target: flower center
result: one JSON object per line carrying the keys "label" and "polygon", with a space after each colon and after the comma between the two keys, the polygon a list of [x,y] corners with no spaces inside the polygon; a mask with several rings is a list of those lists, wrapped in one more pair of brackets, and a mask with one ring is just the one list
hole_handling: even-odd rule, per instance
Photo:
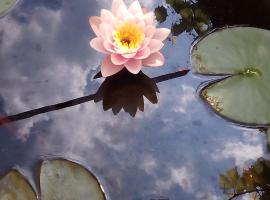
{"label": "flower center", "polygon": [[143,32],[140,27],[136,24],[131,22],[125,22],[119,26],[114,32],[113,34],[115,43],[119,48],[124,50],[131,51],[135,49],[140,45],[144,38],[144,36]]}

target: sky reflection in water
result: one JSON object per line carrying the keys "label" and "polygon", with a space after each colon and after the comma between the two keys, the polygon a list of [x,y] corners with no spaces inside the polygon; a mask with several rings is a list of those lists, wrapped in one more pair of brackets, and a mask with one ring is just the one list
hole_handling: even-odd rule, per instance
{"label": "sky reflection in water", "polygon": [[[140,200],[163,197],[172,200],[176,199],[187,200],[215,200],[224,199],[222,192],[219,188],[218,175],[235,165],[246,166],[259,157],[263,156],[265,151],[265,137],[256,130],[249,130],[233,126],[209,111],[201,101],[196,93],[196,89],[203,79],[190,74],[186,76],[157,84],[160,91],[157,95],[159,103],[155,105],[145,102],[144,112],[139,112],[134,119],[129,114],[122,112],[115,116],[112,112],[104,112],[101,103],[96,104],[91,102],[63,110],[36,116],[32,118],[0,127],[0,169],[4,171],[14,166],[24,169],[27,176],[33,176],[30,171],[39,159],[49,156],[62,156],[74,159],[88,166],[101,180],[110,199],[123,199]],[[97,15],[100,9],[110,5],[110,1],[60,0],[31,0],[21,2],[13,12],[0,20],[0,58],[1,62],[0,75],[0,115],[9,115],[87,95],[96,92],[103,80],[92,80],[97,71],[101,56],[89,47],[89,40],[94,36],[88,24],[88,16]],[[168,41],[163,50],[166,60],[165,67],[156,69],[144,69],[145,74],[151,77],[173,72],[182,67],[189,66],[189,48],[194,39],[190,34],[183,34],[178,37],[175,45]],[[144,0],[145,5],[154,8],[154,1]],[[169,27],[169,22],[161,25]]]}

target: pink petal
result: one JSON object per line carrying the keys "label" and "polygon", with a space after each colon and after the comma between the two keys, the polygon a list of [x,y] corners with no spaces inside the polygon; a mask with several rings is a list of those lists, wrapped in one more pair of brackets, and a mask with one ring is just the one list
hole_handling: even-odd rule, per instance
{"label": "pink petal", "polygon": [[150,55],[150,56],[142,61],[142,64],[145,66],[155,67],[162,66],[164,63],[164,56],[159,52],[157,52]]}
{"label": "pink petal", "polygon": [[154,22],[155,17],[153,12],[148,12],[150,13],[146,13],[145,16],[144,14],[145,20],[146,25],[152,25]]}
{"label": "pink petal", "polygon": [[157,40],[163,41],[167,38],[171,31],[169,30],[171,29],[163,28],[158,28],[160,29],[156,29],[156,31],[153,37],[153,39],[159,39]]}
{"label": "pink petal", "polygon": [[115,52],[114,47],[109,41],[106,40],[105,39],[103,44],[105,49],[110,52],[112,53]]}
{"label": "pink petal", "polygon": [[113,41],[113,37],[112,32],[113,32],[111,27],[109,27],[111,26],[105,23],[101,23],[100,26],[100,33],[102,37],[106,40],[111,42]]}
{"label": "pink petal", "polygon": [[[128,21],[132,23],[136,23],[136,19],[134,17],[131,13],[128,13],[125,17],[124,15],[123,21]],[[122,23],[121,21],[120,24]],[[121,20],[122,20],[122,19],[121,18]]]}
{"label": "pink petal", "polygon": [[141,22],[138,22],[137,24],[140,28],[142,31],[143,32],[145,32],[145,24],[142,20]]}
{"label": "pink petal", "polygon": [[109,10],[103,9],[101,11],[101,20],[106,23],[112,25],[115,23],[115,17]]}
{"label": "pink petal", "polygon": [[100,35],[99,27],[101,23],[101,18],[96,16],[92,16],[94,17],[90,17],[89,20],[90,25],[92,28],[94,32],[97,36],[101,36]]}
{"label": "pink petal", "polygon": [[138,74],[140,71],[142,67],[142,60],[131,59],[129,60],[124,64],[128,71],[129,71],[134,74]]}
{"label": "pink petal", "polygon": [[136,55],[136,51],[135,53],[129,53],[123,54],[121,55],[125,58],[129,58],[128,59],[132,58]]}
{"label": "pink petal", "polygon": [[156,28],[154,26],[150,25],[146,27],[146,29],[145,33],[147,38],[152,38],[154,35],[156,31]]}
{"label": "pink petal", "polygon": [[126,58],[125,58],[119,54],[112,54],[111,56],[111,60],[113,64],[118,65],[122,65],[128,61],[130,59]]}
{"label": "pink petal", "polygon": [[125,2],[124,4],[123,0],[113,0],[112,5],[112,9],[111,9],[114,15],[116,15],[117,12],[120,6],[120,5],[124,5],[125,7]]}
{"label": "pink petal", "polygon": [[146,49],[143,49],[137,52],[137,54],[133,57],[136,59],[144,59],[150,56],[151,52],[149,48],[144,48]]}
{"label": "pink petal", "polygon": [[103,53],[108,54],[108,52],[104,47],[103,42],[104,44],[104,39],[102,38],[97,37],[93,39],[90,41],[90,46],[97,51]]}
{"label": "pink petal", "polygon": [[128,11],[134,15],[138,14],[142,16],[143,16],[143,12],[140,4],[137,0],[135,0],[130,6],[128,10]]}
{"label": "pink petal", "polygon": [[116,54],[120,54],[124,57],[127,58],[131,58],[135,56],[137,51],[139,48],[134,49],[132,54],[129,50],[125,49],[123,49],[119,48],[115,43],[114,45],[114,52],[118,53]]}
{"label": "pink petal", "polygon": [[145,24],[144,18],[144,14],[142,13],[138,13],[133,16],[138,20],[141,21]]}
{"label": "pink petal", "polygon": [[128,21],[128,22],[137,24],[140,28],[142,31],[143,33],[145,30],[145,23],[143,19],[143,14],[140,18],[138,15],[135,15],[135,16],[130,13],[127,14],[121,18],[119,19],[121,20],[119,24],[120,24],[124,21]]}
{"label": "pink petal", "polygon": [[120,5],[116,14],[117,18],[120,19],[124,19],[129,13],[127,7],[124,5]]}
{"label": "pink petal", "polygon": [[108,56],[102,61],[101,66],[101,72],[103,77],[107,77],[117,73],[123,69],[124,67],[124,65],[114,65],[111,61],[111,60],[110,56]]}
{"label": "pink petal", "polygon": [[141,45],[140,50],[141,50],[147,47],[149,44],[151,40],[152,39],[146,38],[145,38]]}
{"label": "pink petal", "polygon": [[152,39],[149,44],[148,46],[151,51],[151,53],[153,53],[159,51],[164,45],[161,41],[156,39]]}

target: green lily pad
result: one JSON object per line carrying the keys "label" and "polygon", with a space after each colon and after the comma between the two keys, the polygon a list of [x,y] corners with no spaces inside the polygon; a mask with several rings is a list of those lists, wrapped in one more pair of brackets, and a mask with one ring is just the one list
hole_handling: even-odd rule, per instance
{"label": "green lily pad", "polygon": [[[100,184],[97,179],[92,173],[82,166],[74,162],[63,159],[57,159],[51,160],[43,161],[40,169],[40,186],[41,200],[106,200],[105,195]],[[29,183],[26,179],[21,173],[16,170],[12,170],[0,179],[0,200],[37,200],[37,196],[35,192]]]}
{"label": "green lily pad", "polygon": [[0,16],[2,16],[8,12],[18,1],[19,0],[0,0]]}
{"label": "green lily pad", "polygon": [[211,108],[222,116],[237,123],[252,125],[268,125],[270,122],[270,109],[269,111],[270,100],[270,31],[249,27],[232,27],[214,31],[198,41],[192,48],[191,59],[192,65],[195,72],[204,75],[228,75],[224,77],[209,83],[201,89],[200,95],[211,107]]}
{"label": "green lily pad", "polygon": [[85,168],[78,164],[67,160],[62,159],[43,161],[40,172],[40,181],[41,199],[44,200],[78,200],[105,200],[105,196],[103,191],[98,181],[92,173]]}
{"label": "green lily pad", "polygon": [[0,180],[0,199],[3,200],[37,200],[36,195],[28,181],[27,181],[21,173],[16,170],[12,170],[2,178]]}

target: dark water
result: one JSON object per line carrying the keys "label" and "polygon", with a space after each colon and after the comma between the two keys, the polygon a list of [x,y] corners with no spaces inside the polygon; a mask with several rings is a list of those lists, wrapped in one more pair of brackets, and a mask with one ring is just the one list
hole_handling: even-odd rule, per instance
{"label": "dark water", "polygon": [[[102,102],[97,103],[91,101],[72,107],[40,115],[0,127],[0,171],[4,172],[12,167],[20,168],[26,176],[33,180],[37,164],[40,159],[55,157],[65,157],[82,163],[96,174],[105,188],[108,198],[114,200],[146,200],[155,199],[186,200],[219,200],[227,198],[219,187],[219,174],[234,166],[244,167],[248,166],[259,157],[267,157],[265,136],[257,130],[237,127],[218,117],[207,108],[199,98],[196,91],[198,86],[207,78],[189,75],[157,83],[160,93],[157,93],[158,104],[153,104],[145,98],[144,112],[138,111],[134,118],[122,111],[116,116],[111,110],[104,112]],[[8,15],[0,19],[0,112],[2,116],[10,115],[88,95],[96,92],[104,80],[92,78],[99,71],[98,67],[102,56],[89,47],[89,40],[95,36],[88,25],[89,16],[98,15],[101,8],[110,8],[110,1],[106,0],[97,1],[89,0],[24,0]],[[199,6],[208,13],[213,28],[227,25],[246,24],[263,28],[269,28],[270,18],[265,16],[270,5],[267,1],[246,1],[200,0]],[[154,77],[174,72],[181,68],[190,67],[189,60],[190,46],[198,34],[193,30],[179,35],[175,44],[168,40],[162,50],[166,59],[165,67],[143,70],[147,76]],[[150,9],[165,3],[151,0],[143,0],[144,5]],[[168,20],[159,26],[169,28],[174,17],[169,16]]]}

